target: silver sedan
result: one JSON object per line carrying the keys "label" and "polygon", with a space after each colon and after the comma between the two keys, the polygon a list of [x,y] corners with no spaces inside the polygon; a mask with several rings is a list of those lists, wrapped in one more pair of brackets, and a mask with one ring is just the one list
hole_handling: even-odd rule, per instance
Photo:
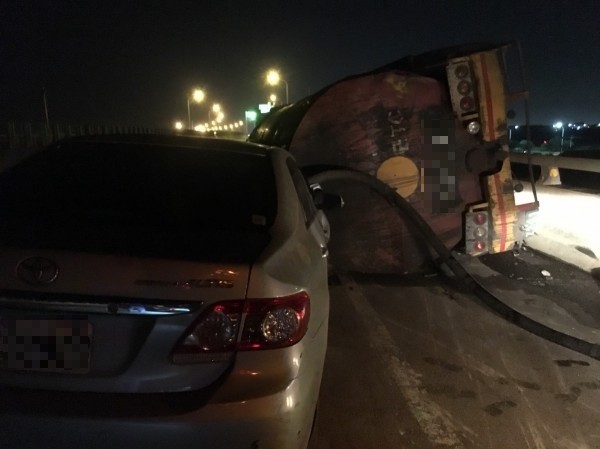
{"label": "silver sedan", "polygon": [[327,267],[328,221],[291,156],[286,151],[240,142],[176,136],[105,136],[63,140],[0,174],[0,422],[1,448],[74,448],[91,447],[300,449],[307,447],[315,412],[327,344],[329,302]]}

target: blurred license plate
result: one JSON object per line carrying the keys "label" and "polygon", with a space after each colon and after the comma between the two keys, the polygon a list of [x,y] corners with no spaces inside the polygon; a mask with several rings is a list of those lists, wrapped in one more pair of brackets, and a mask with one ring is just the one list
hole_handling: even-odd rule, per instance
{"label": "blurred license plate", "polygon": [[90,349],[92,334],[92,325],[86,320],[57,319],[53,320],[0,318],[0,368],[4,369],[61,373],[84,374],[89,372],[90,358]]}

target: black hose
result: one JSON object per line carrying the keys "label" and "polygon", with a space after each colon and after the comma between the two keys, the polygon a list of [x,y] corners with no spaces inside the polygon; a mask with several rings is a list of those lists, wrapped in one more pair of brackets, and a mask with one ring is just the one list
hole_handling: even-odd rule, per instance
{"label": "black hose", "polygon": [[474,279],[455,258],[451,251],[442,242],[429,225],[421,216],[406,200],[387,184],[374,177],[362,172],[351,169],[335,169],[318,172],[309,177],[309,183],[321,183],[331,181],[355,181],[368,186],[371,190],[380,195],[390,204],[394,206],[409,228],[422,236],[425,243],[440,257],[436,262],[440,265],[444,264],[454,273],[457,281],[461,282],[487,306],[508,321],[540,337],[567,348],[590,357],[600,360],[600,346],[558,331],[528,317],[505,304],[493,295]]}

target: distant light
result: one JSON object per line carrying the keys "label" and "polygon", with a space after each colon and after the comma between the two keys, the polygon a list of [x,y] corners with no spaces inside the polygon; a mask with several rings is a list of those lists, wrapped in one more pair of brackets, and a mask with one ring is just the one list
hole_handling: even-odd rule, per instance
{"label": "distant light", "polygon": [[517,129],[519,128],[519,125],[515,125],[514,128]]}
{"label": "distant light", "polygon": [[561,129],[563,127],[563,123],[560,121],[557,122],[553,124],[553,128],[557,129]]}
{"label": "distant light", "polygon": [[277,96],[275,94],[271,94],[269,97],[270,102],[274,104],[276,102]]}
{"label": "distant light", "polygon": [[255,111],[245,111],[245,116],[246,120],[255,121],[256,121],[257,117],[257,112]]}
{"label": "distant light", "polygon": [[175,125],[175,129],[179,130],[183,129],[183,123],[180,121],[176,121],[174,127]]}
{"label": "distant light", "polygon": [[272,105],[269,103],[265,104],[259,104],[259,111],[264,114],[268,113],[272,108]]}
{"label": "distant light", "polygon": [[205,93],[200,89],[195,89],[193,92],[192,97],[195,102],[199,103],[203,101],[205,97]]}
{"label": "distant light", "polygon": [[[237,123],[239,123],[239,126],[243,126],[243,121],[241,120]],[[600,124],[599,125],[600,127]]]}
{"label": "distant light", "polygon": [[217,113],[216,121],[219,123],[222,122],[225,116],[223,112],[222,113],[221,111]]}
{"label": "distant light", "polygon": [[198,132],[205,133],[207,129],[204,125],[200,124],[196,126],[195,125],[194,130]]}
{"label": "distant light", "polygon": [[215,103],[212,107],[212,111],[215,113],[217,113],[221,112],[221,108],[220,104]]}
{"label": "distant light", "polygon": [[279,73],[275,70],[269,70],[266,76],[266,80],[269,85],[276,85],[280,82],[280,77]]}

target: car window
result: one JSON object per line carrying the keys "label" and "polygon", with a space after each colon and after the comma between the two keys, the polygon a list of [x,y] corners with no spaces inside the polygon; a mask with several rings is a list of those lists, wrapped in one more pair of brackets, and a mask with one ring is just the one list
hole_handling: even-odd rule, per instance
{"label": "car window", "polygon": [[298,167],[292,159],[288,159],[287,163],[295,188],[296,192],[304,210],[306,225],[310,224],[314,218],[317,212],[317,210],[307,184],[306,180]]}
{"label": "car window", "polygon": [[[276,216],[277,198],[272,164],[269,155],[232,151],[138,144],[95,142],[80,142],[55,147],[38,154],[0,175],[0,209],[3,231],[0,238],[7,244],[19,243],[40,247],[146,254],[183,257],[182,253],[197,254],[212,246],[217,251],[235,250],[243,252],[242,248],[234,248],[248,235],[257,236],[257,240],[264,241]],[[218,234],[228,234],[227,238],[214,238]]]}

